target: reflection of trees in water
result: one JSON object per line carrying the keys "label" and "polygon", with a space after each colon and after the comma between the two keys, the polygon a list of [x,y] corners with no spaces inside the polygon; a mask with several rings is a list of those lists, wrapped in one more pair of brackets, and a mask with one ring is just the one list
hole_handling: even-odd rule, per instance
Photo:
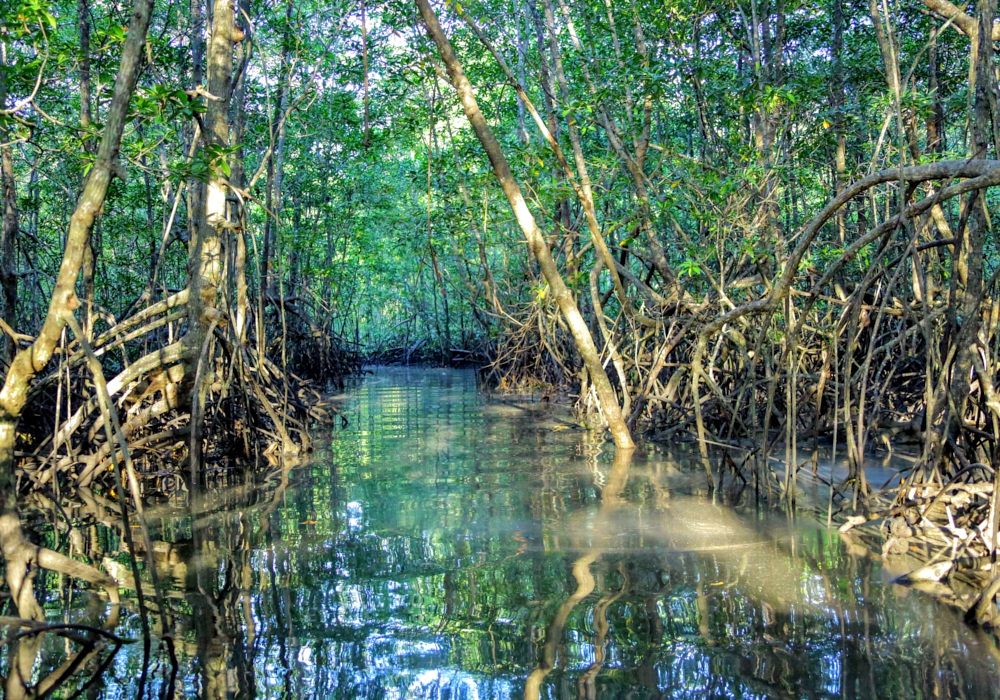
{"label": "reflection of trees in water", "polygon": [[[570,567],[577,587],[550,616],[536,666],[525,684],[525,699],[543,697],[542,683],[553,670],[562,677],[549,680],[558,697],[570,697],[574,679],[578,698],[634,696],[636,687],[645,687],[651,695],[667,697],[822,695],[828,693],[870,697],[935,693],[943,697],[976,689],[995,697],[991,669],[966,665],[956,650],[977,641],[996,655],[992,640],[970,637],[958,621],[945,616],[906,625],[890,618],[874,621],[868,608],[856,602],[871,599],[872,560],[842,556],[839,546],[817,529],[814,538],[772,537],[758,542],[766,548],[763,556],[755,542],[739,543],[742,534],[728,511],[719,511],[712,524],[729,531],[736,542],[718,536],[715,545],[700,546],[690,529],[676,522],[665,524],[662,536],[674,545],[666,555],[603,550],[574,538],[568,547],[581,552]],[[613,494],[600,509],[591,529],[597,533],[614,522],[622,491],[615,479],[616,463],[604,492]],[[662,503],[670,497],[660,489],[650,487],[651,501]],[[697,511],[703,521],[715,508],[703,501]],[[674,518],[685,518],[685,509],[671,508]],[[607,658],[612,662],[603,676],[597,677]],[[655,536],[659,528],[653,524],[646,532]]]}
{"label": "reflection of trees in water", "polygon": [[[824,590],[824,598],[837,606],[835,617],[820,621],[760,601],[734,556],[696,553],[623,552],[594,547],[586,533],[562,537],[569,554],[551,558],[532,545],[495,553],[497,568],[471,561],[469,540],[446,542],[434,535],[383,537],[364,532],[342,532],[324,548],[338,552],[339,585],[321,579],[327,561],[313,555],[314,541],[284,548],[266,536],[255,541],[252,510],[231,519],[211,519],[193,530],[191,542],[176,548],[173,602],[183,611],[178,622],[187,679],[205,698],[247,697],[268,687],[267,695],[295,694],[307,677],[315,690],[334,687],[345,697],[394,681],[393,664],[405,665],[407,654],[428,635],[441,648],[431,656],[437,664],[461,668],[465,687],[486,675],[507,675],[513,683],[524,682],[529,697],[547,682],[583,697],[604,697],[638,684],[652,693],[792,692],[796,688],[873,687],[876,661],[906,641],[888,639],[854,604],[855,592],[864,596],[871,565],[866,559],[854,561],[846,579],[858,590]],[[878,676],[891,685],[893,671],[900,688],[931,687],[949,677],[946,688],[976,686],[962,668],[950,668],[948,644],[934,635],[922,674],[896,667]],[[841,564],[827,561],[826,541],[818,539],[812,552],[820,569]],[[290,514],[308,523],[311,508],[301,505]],[[401,640],[398,645],[386,642],[386,626]],[[607,505],[597,515],[615,521]],[[434,682],[456,683],[446,672]],[[302,649],[311,648],[312,671]],[[828,665],[834,656],[841,662],[838,670]],[[388,667],[366,673],[357,669]]]}
{"label": "reflection of trees in water", "polygon": [[[798,542],[793,553],[786,537],[766,540],[772,573],[796,567],[806,589],[800,600],[780,600],[766,591],[759,566],[743,548],[681,552],[661,546],[666,540],[684,544],[684,529],[663,533],[655,512],[682,517],[690,506],[712,511],[712,504],[667,496],[668,507],[646,509],[648,547],[614,546],[624,521],[635,509],[634,493],[647,493],[650,507],[664,495],[645,482],[652,472],[639,468],[626,485],[616,464],[604,489],[604,504],[591,509],[586,528],[569,518],[538,529],[524,528],[500,546],[470,526],[463,530],[447,519],[439,532],[376,534],[362,527],[352,530],[345,519],[330,533],[319,527],[322,501],[335,513],[336,491],[318,483],[307,500],[292,501],[271,514],[267,529],[260,519],[274,500],[263,498],[224,516],[207,504],[203,513],[177,517],[172,529],[190,534],[162,562],[177,615],[185,684],[206,698],[297,695],[307,681],[311,691],[336,688],[341,696],[364,695],[387,683],[425,689],[434,683],[457,692],[494,675],[507,678],[512,688],[523,684],[525,697],[540,697],[547,686],[562,697],[606,697],[638,686],[653,694],[795,694],[797,688],[853,688],[863,696],[876,687],[945,692],[977,686],[976,671],[955,665],[953,649],[966,637],[945,629],[907,651],[923,660],[913,669],[882,661],[922,636],[891,620],[876,621],[854,602],[867,594],[872,565],[868,559],[842,559],[824,532]],[[443,673],[406,677],[407,659],[429,659],[430,664],[462,671],[460,677]],[[98,558],[102,542],[113,544],[116,535],[96,525],[86,531],[84,552]],[[563,554],[543,552],[545,538],[559,538]],[[270,496],[281,498],[278,480]]]}
{"label": "reflection of trees in water", "polygon": [[[384,697],[392,692],[417,697],[598,697],[819,696],[996,696],[995,671],[973,660],[992,645],[920,600],[898,605],[871,597],[888,595],[870,559],[849,556],[827,532],[776,528],[738,516],[701,496],[686,496],[675,488],[679,465],[643,457],[611,463],[584,439],[553,430],[531,430],[539,415],[471,423],[460,400],[442,403],[426,418],[417,388],[396,393],[394,414],[373,406],[363,434],[332,443],[331,452],[292,472],[278,469],[260,484],[213,490],[193,508],[164,506],[149,513],[181,658],[178,697]],[[122,556],[116,505],[90,492],[66,513],[76,527],[70,534],[51,504],[35,503],[35,512],[47,513],[43,536],[71,542],[74,554],[94,562]],[[70,590],[47,576],[44,603],[66,606],[68,616],[100,625],[106,606],[97,596]],[[141,656],[133,645],[120,652],[96,697],[133,697]],[[69,657],[47,641],[38,656],[54,669]],[[148,698],[164,690],[163,658],[155,659]],[[132,600],[126,600],[122,626],[131,635],[137,630]],[[76,689],[107,655],[107,649],[77,674]],[[454,423],[447,431],[435,428],[436,419]],[[10,650],[0,672],[10,678]]]}
{"label": "reflection of trees in water", "polygon": [[[8,569],[6,577],[15,594],[0,602],[0,629],[4,630],[3,659],[0,668],[4,697],[10,700],[45,697],[58,691],[69,681],[77,679],[80,690],[95,686],[126,640],[114,633],[119,623],[119,598],[116,590],[108,587],[109,606],[92,594],[86,597],[87,613],[79,620],[47,621],[43,607],[48,601],[51,581],[58,582],[60,593],[65,583],[65,574],[45,573],[36,581],[38,571],[34,565],[47,551],[50,557],[58,557],[59,570],[72,574],[86,568],[74,560],[57,553],[60,530],[69,534],[68,542],[70,554],[95,553],[94,545],[78,530],[69,530],[64,520],[51,530],[53,542],[32,543],[24,539],[19,546],[28,555],[25,560],[7,561],[7,568],[17,566],[23,568],[20,576]],[[87,489],[82,489],[83,510],[93,509],[100,516],[96,502]],[[34,494],[35,507],[52,508],[54,503],[43,494]],[[102,574],[96,577],[102,582],[106,577]],[[16,535],[21,538],[19,523]]]}
{"label": "reflection of trees in water", "polygon": [[[594,591],[596,584],[591,567],[603,552],[595,547],[584,545],[584,552],[572,563],[572,575],[576,582],[576,590],[562,603],[547,629],[541,661],[525,682],[524,700],[535,700],[540,697],[541,684],[555,666],[558,646],[562,639],[567,621],[574,608]],[[602,491],[602,505],[596,517],[595,529],[599,532],[606,526],[603,522],[621,501],[627,478],[633,450],[617,450],[612,470]],[[593,608],[593,625],[595,630],[593,648],[594,659],[580,681],[581,690],[592,696],[594,689],[594,681],[604,662],[607,627],[606,611],[611,599],[605,594]]]}

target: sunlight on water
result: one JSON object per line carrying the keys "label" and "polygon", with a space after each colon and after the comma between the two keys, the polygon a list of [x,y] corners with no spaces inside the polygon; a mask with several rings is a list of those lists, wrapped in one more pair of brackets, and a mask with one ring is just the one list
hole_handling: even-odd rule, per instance
{"label": "sunlight on water", "polygon": [[[352,421],[306,464],[291,471],[286,490],[278,479],[218,497],[193,519],[184,508],[161,507],[150,515],[168,557],[163,564],[177,618],[180,671],[178,698],[417,698],[458,699],[543,698],[1000,697],[998,654],[992,638],[962,625],[959,615],[930,599],[885,582],[879,562],[849,554],[837,535],[801,513],[795,523],[757,503],[748,489],[730,507],[711,501],[700,468],[680,457],[641,449],[630,464],[613,458],[613,449],[579,428],[556,406],[487,401],[476,392],[474,374],[461,371],[382,369],[354,390],[345,410]],[[119,651],[95,697],[133,697],[141,658],[137,644]],[[126,629],[137,637],[135,615],[125,614]],[[68,614],[92,616],[77,603]],[[153,695],[164,681],[154,672]]]}

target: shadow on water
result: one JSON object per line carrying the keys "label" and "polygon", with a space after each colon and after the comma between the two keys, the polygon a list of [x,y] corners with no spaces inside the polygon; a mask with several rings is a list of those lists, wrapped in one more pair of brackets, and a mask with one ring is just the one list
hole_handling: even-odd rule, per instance
{"label": "shadow on water", "polygon": [[[993,639],[962,624],[959,616],[933,600],[888,584],[879,563],[846,548],[834,531],[758,506],[750,493],[734,496],[732,506],[713,503],[695,457],[649,451],[615,454],[558,407],[487,400],[477,394],[471,371],[380,370],[353,391],[345,412],[353,421],[306,464],[291,465],[259,483],[214,489],[194,506],[167,501],[148,512],[181,664],[175,698],[543,698],[1000,697],[1000,657]],[[52,690],[53,697],[135,698],[143,661],[139,646],[46,634],[6,645],[0,667],[11,696],[15,676],[43,691],[43,680],[76,662],[71,680]],[[112,503],[86,491],[67,508],[74,530],[41,524],[43,537],[66,538],[79,556],[102,562],[127,589],[130,580]],[[108,625],[110,609],[100,597],[49,576],[37,583],[50,622]],[[166,696],[168,669],[160,657],[148,669],[145,697]],[[116,635],[136,638],[140,629],[133,601],[125,595]]]}

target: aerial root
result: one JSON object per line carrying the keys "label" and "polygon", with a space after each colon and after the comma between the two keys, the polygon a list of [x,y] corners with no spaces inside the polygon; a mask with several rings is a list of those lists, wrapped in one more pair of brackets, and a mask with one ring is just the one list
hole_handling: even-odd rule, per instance
{"label": "aerial root", "polygon": [[[185,290],[147,308],[98,335],[90,349],[90,361],[80,342],[63,341],[60,365],[34,387],[33,412],[23,422],[27,429],[19,446],[19,470],[23,486],[39,488],[58,480],[61,488],[111,487],[113,464],[122,459],[121,446],[107,439],[100,401],[93,379],[94,362],[102,373],[110,369],[113,376],[102,382],[120,420],[120,435],[138,471],[144,492],[171,493],[183,484],[191,434],[189,409],[194,385],[199,383],[205,400],[197,403],[205,428],[205,459],[215,469],[236,463],[254,454],[275,455],[297,453],[309,449],[309,423],[333,421],[338,412],[308,380],[286,370],[248,344],[235,343],[218,328],[202,350],[201,382],[196,382],[195,356],[181,339],[188,295]],[[134,360],[127,357],[138,349],[146,351]]]}
{"label": "aerial root", "polygon": [[[600,290],[596,274],[591,277],[594,323],[604,338],[603,358],[623,407],[632,402],[629,426],[663,442],[691,441],[699,446],[712,489],[729,474],[740,484],[793,504],[803,470],[830,487],[827,521],[848,517],[893,523],[870,542],[877,557],[928,549],[912,579],[947,587],[965,608],[990,606],[1000,505],[993,474],[1000,437],[1000,331],[1000,272],[984,275],[977,288],[967,287],[960,274],[946,274],[949,255],[957,266],[968,252],[970,219],[958,216],[949,235],[942,234],[935,213],[961,196],[966,211],[981,193],[1000,183],[1000,161],[943,162],[875,173],[846,187],[794,236],[794,248],[774,257],[778,269],[768,269],[750,254],[720,261],[721,269],[701,271],[702,300],[662,301],[643,292],[656,274],[651,267],[647,281],[626,279],[636,313],[615,302],[615,289]],[[585,409],[591,392],[568,333],[549,298],[542,294],[520,308],[510,306],[505,330],[491,348],[493,361],[484,372],[487,385],[512,392],[537,387],[569,393],[579,385],[578,402]],[[853,199],[900,180],[908,185],[906,201],[875,226],[859,231],[840,248],[819,255],[816,237]],[[912,464],[885,486],[868,482],[865,466],[875,452],[888,455],[908,449]],[[734,223],[733,235],[756,236],[751,221],[745,231]],[[745,204],[737,198],[726,204],[738,213]],[[639,256],[640,252],[618,248],[617,253]],[[723,212],[720,221],[740,220]]]}

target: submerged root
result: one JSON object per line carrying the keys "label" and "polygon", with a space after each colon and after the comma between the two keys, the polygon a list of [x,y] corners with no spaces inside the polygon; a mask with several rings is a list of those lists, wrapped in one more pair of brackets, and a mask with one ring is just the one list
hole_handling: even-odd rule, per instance
{"label": "submerged root", "polygon": [[[30,543],[22,531],[17,508],[19,492],[55,493],[59,502],[77,495],[101,522],[121,534],[123,551],[129,558],[147,647],[151,635],[136,552],[144,552],[162,630],[170,629],[142,503],[152,495],[170,496],[209,482],[216,473],[253,463],[247,457],[262,456],[267,464],[310,450],[309,427],[317,421],[331,422],[338,412],[309,381],[287,371],[253,347],[231,341],[222,331],[210,332],[197,358],[184,340],[185,294],[154,305],[99,335],[93,346],[73,318],[67,320],[74,337],[63,336],[57,368],[35,385],[29,414],[23,415],[17,447],[17,482],[0,506],[0,553],[5,564],[7,584],[19,619],[41,620],[44,615],[33,594],[33,578],[42,568],[104,589],[113,604],[119,603],[119,583],[112,577],[70,556]],[[20,697],[43,691],[51,679],[32,689],[29,682],[36,640],[22,641],[16,656],[26,664],[7,675],[7,696]],[[72,550],[83,539],[63,513]],[[86,639],[83,652],[67,661],[71,668],[97,647]],[[130,522],[136,522],[143,537],[134,542]],[[161,637],[173,657],[170,633]]]}
{"label": "submerged root", "polygon": [[870,552],[897,567],[906,567],[908,571],[896,579],[896,583],[917,588],[932,594],[964,611],[968,622],[995,628],[1000,627],[1000,610],[996,602],[1000,581],[992,556],[996,534],[993,521],[994,485],[992,471],[984,465],[975,465],[944,484],[923,481],[920,471],[915,471],[908,482],[896,488],[894,501],[867,516],[852,516],[841,529],[842,534],[855,524],[850,537],[859,538]]}

